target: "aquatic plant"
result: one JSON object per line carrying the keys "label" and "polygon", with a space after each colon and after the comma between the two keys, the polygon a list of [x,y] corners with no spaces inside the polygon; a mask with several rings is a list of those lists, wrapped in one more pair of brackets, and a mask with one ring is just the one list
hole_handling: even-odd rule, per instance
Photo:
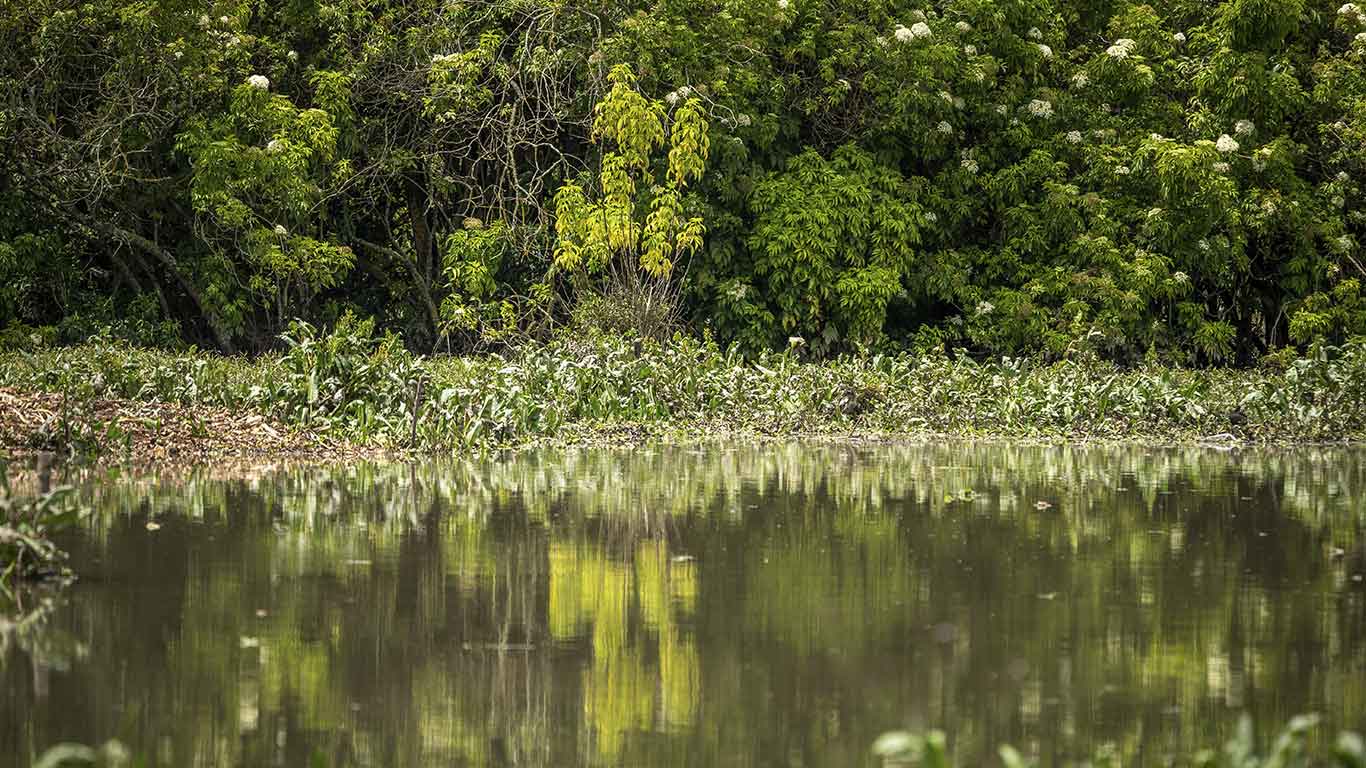
{"label": "aquatic plant", "polygon": [[250,360],[192,352],[176,355],[111,342],[58,350],[0,353],[0,386],[65,393],[76,403],[109,397],[246,410],[293,425],[364,445],[439,450],[506,447],[540,441],[579,441],[611,438],[806,435],[877,436],[927,434],[1081,440],[1336,441],[1366,436],[1366,343],[1315,347],[1306,357],[1275,357],[1256,370],[1185,368],[1154,364],[1126,368],[1086,355],[1051,363],[1031,358],[978,359],[941,352],[847,355],[811,362],[802,343],[747,359],[710,341],[679,335],[664,343],[599,334],[528,343],[496,353],[464,357],[414,357],[391,335],[376,336],[372,322],[345,318],[329,332],[298,322],[285,337],[287,351]]}
{"label": "aquatic plant", "polygon": [[[1358,733],[1343,731],[1330,748],[1316,750],[1309,747],[1309,734],[1321,722],[1317,715],[1303,715],[1292,718],[1272,740],[1263,753],[1259,753],[1251,718],[1244,714],[1234,735],[1219,749],[1204,749],[1177,763],[1207,768],[1307,768],[1311,766],[1335,766],[1339,768],[1361,768],[1366,765],[1366,745]],[[928,768],[949,768],[952,764],[943,732],[931,731],[922,736],[902,731],[882,733],[872,746],[872,751],[887,766],[924,766]],[[1013,746],[1004,745],[999,748],[998,755],[1004,768],[1034,768],[1040,761],[1026,757]],[[1113,749],[1103,749],[1086,765],[1098,768],[1117,768],[1124,763]]]}
{"label": "aquatic plant", "polygon": [[69,579],[70,573],[65,564],[68,555],[51,540],[53,535],[75,524],[81,516],[80,508],[68,501],[72,488],[60,487],[46,490],[33,497],[17,496],[12,492],[6,465],[0,464],[0,590],[5,598],[14,598],[13,589],[18,582],[46,578]]}

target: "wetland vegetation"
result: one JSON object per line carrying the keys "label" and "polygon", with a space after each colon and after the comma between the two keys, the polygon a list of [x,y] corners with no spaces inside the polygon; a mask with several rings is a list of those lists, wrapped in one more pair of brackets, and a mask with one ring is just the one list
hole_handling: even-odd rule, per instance
{"label": "wetland vegetation", "polygon": [[0,461],[8,460],[0,493],[0,764],[293,765],[905,765],[1069,763],[1360,767],[1366,710],[1361,442],[1366,433],[1366,6],[1330,0],[0,0]]}

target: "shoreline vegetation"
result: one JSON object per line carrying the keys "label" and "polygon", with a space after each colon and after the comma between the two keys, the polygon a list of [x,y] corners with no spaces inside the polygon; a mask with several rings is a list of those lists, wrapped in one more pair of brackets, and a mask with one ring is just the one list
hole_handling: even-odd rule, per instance
{"label": "shoreline vegetation", "polygon": [[77,347],[0,354],[0,445],[11,453],[44,452],[129,464],[191,463],[230,458],[333,460],[419,453],[477,452],[547,444],[636,444],[649,441],[702,442],[716,438],[885,440],[958,438],[1077,442],[1130,441],[1161,443],[1266,444],[1355,443],[1366,437],[1366,344],[1313,348],[1307,355],[1247,369],[1140,366],[1127,369],[1094,357],[1045,363],[1009,357],[985,362],[938,352],[808,359],[797,341],[785,351],[748,358],[722,351],[714,342],[677,335],[665,343],[600,334],[524,344],[499,354],[458,357],[414,355],[394,335],[376,335],[372,322],[345,317],[329,332],[298,321],[283,338],[286,351],[251,358],[143,349],[102,338]]}

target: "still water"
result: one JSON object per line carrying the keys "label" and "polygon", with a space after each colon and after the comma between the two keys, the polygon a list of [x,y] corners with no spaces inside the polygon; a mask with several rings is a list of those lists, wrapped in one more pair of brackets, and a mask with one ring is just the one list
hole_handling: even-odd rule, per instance
{"label": "still water", "polygon": [[53,742],[117,740],[165,766],[363,766],[874,766],[868,747],[883,730],[942,728],[963,764],[984,764],[1003,741],[1050,762],[1084,757],[1108,743],[1133,765],[1218,741],[1245,710],[1266,728],[1304,711],[1323,712],[1330,727],[1366,727],[1366,453],[1314,449],[1244,452],[1180,449],[941,444],[881,446],[777,446],[554,451],[470,462],[279,468],[225,479],[208,470],[158,477],[87,478],[82,495],[97,511],[70,546],[80,579],[41,627],[0,638],[0,764],[23,764]]}

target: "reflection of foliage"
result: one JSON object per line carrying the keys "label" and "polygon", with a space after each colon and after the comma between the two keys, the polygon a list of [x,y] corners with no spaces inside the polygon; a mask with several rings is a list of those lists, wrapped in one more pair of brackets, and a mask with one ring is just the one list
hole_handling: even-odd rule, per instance
{"label": "reflection of foliage", "polygon": [[[94,711],[76,720],[88,741],[118,735],[139,750],[164,733],[176,763],[258,764],[318,750],[334,764],[759,764],[776,748],[816,764],[860,764],[879,732],[940,725],[960,758],[979,764],[1007,741],[1026,753],[1082,758],[1108,743],[1125,764],[1141,764],[1156,750],[1184,755],[1232,735],[1238,709],[1267,724],[1313,708],[1328,713],[1334,727],[1359,725],[1366,713],[1366,595],[1351,576],[1366,570],[1363,456],[1329,449],[1227,453],[1190,449],[939,444],[919,445],[548,451],[460,463],[284,469],[237,480],[129,478],[80,491],[100,511],[75,555],[99,562],[91,593],[72,609],[91,640],[90,659],[69,670],[74,684],[99,699],[117,689],[130,722]],[[128,602],[98,584],[158,584],[156,599]],[[155,561],[143,557],[148,514],[159,516]],[[37,719],[28,733],[39,747],[57,740]],[[30,745],[5,743],[13,729],[0,728],[0,750],[23,753]]]}

